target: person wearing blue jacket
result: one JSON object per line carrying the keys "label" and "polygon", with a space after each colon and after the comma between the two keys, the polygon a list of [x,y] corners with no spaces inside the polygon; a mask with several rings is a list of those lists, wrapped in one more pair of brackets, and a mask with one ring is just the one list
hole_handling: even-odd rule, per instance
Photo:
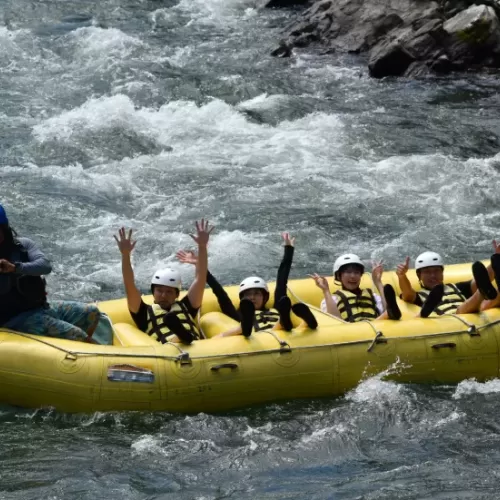
{"label": "person wearing blue jacket", "polygon": [[51,273],[52,265],[32,239],[18,236],[16,232],[10,225],[4,207],[0,204],[0,327],[21,332],[82,341],[93,342],[92,336],[102,316],[95,305],[69,301],[53,301],[49,304],[47,300],[46,283],[43,276]]}

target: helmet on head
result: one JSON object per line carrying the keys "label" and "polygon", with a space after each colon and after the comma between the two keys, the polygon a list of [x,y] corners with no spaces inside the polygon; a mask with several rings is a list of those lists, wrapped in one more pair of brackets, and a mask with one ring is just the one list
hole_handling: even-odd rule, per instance
{"label": "helmet on head", "polygon": [[252,276],[253,277],[248,277],[243,280],[240,284],[239,289],[239,296],[241,300],[244,291],[251,289],[261,289],[269,295],[269,290],[266,282],[260,277]]}
{"label": "helmet on head", "polygon": [[353,264],[359,265],[362,269],[363,274],[365,268],[362,262],[359,257],[355,254],[350,254],[344,254],[337,258],[334,264],[333,269],[333,274],[336,280],[337,279],[337,275],[343,266]]}
{"label": "helmet on head", "polygon": [[427,251],[417,256],[415,263],[415,270],[417,271],[423,268],[435,266],[439,266],[444,267],[444,264],[441,256],[435,252]]}
{"label": "helmet on head", "polygon": [[153,276],[151,280],[151,287],[153,291],[154,285],[161,285],[170,287],[175,288],[180,291],[182,287],[180,274],[177,270],[170,268],[164,268],[156,271]]}
{"label": "helmet on head", "polygon": [[0,224],[8,224],[8,219],[4,208],[1,204],[0,206]]}

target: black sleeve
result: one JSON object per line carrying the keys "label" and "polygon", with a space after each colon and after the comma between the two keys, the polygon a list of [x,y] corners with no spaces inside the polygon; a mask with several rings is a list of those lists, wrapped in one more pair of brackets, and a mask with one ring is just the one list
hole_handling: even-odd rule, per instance
{"label": "black sleeve", "polygon": [[214,293],[218,301],[222,313],[226,315],[239,322],[240,320],[240,316],[238,312],[232,302],[227,293],[221,285],[211,273],[207,270],[207,283],[210,287]]}
{"label": "black sleeve", "polygon": [[133,313],[132,311],[129,311],[138,329],[144,332],[146,332],[147,328],[147,306],[141,298],[141,303],[139,309],[137,313]]}
{"label": "black sleeve", "polygon": [[455,285],[465,297],[466,299],[470,298],[473,294],[471,285],[471,281],[466,281],[464,282],[460,282]]}
{"label": "black sleeve", "polygon": [[[421,307],[423,306],[423,302],[421,298],[418,293],[416,293],[416,297],[413,302],[413,304],[418,306]],[[400,294],[399,297],[402,301],[403,299],[403,294]]]}
{"label": "black sleeve", "polygon": [[192,318],[196,318],[199,308],[194,308],[191,303],[187,294],[180,301],[187,309],[188,312]]}
{"label": "black sleeve", "polygon": [[423,302],[419,294],[417,292],[415,300],[414,299],[413,304],[417,305],[417,306],[421,307],[423,306]]}
{"label": "black sleeve", "polygon": [[287,284],[289,276],[290,271],[292,264],[294,252],[294,246],[284,246],[284,255],[278,270],[276,286],[274,298],[274,307],[281,298],[287,295]]}

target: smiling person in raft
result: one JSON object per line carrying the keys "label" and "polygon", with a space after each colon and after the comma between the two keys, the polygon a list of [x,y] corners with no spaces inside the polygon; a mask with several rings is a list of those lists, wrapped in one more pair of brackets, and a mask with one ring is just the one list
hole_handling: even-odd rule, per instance
{"label": "smiling person in raft", "polygon": [[341,284],[341,289],[331,294],[326,277],[317,274],[311,275],[317,286],[323,291],[324,299],[321,304],[322,311],[337,317],[347,322],[354,322],[375,319],[392,319],[397,320],[401,318],[401,313],[396,300],[395,292],[392,286],[388,284],[384,286],[382,282],[383,266],[382,262],[374,262],[372,272],[372,279],[379,293],[374,293],[371,288],[360,288],[361,280],[365,270],[365,266],[356,254],[344,254],[336,259],[333,268],[334,280]]}
{"label": "smiling person in raft", "polygon": [[146,304],[142,299],[141,294],[135,283],[134,274],[131,262],[131,254],[137,242],[132,240],[132,230],[127,231],[122,227],[119,231],[118,236],[114,236],[122,257],[122,272],[128,306],[132,318],[139,329],[161,343],[172,342],[181,342],[189,345],[193,340],[201,338],[195,319],[202,302],[206,283],[207,269],[207,247],[210,235],[214,228],[209,226],[208,222],[203,219],[196,223],[196,235],[190,235],[198,246],[198,259],[195,278],[184,298],[178,300],[182,286],[180,272],[171,268],[163,268],[156,271],[151,280],[151,290],[154,301],[153,305]]}
{"label": "smiling person in raft", "polygon": [[458,314],[474,313],[500,305],[500,299],[491,281],[494,277],[498,287],[500,283],[500,244],[493,240],[494,253],[491,259],[491,263],[487,268],[479,261],[472,263],[473,280],[459,283],[444,283],[444,261],[439,253],[428,251],[420,254],[415,261],[415,270],[422,290],[417,291],[413,288],[407,276],[409,264],[409,256],[404,262],[396,267],[403,300],[422,307],[420,317],[427,317],[431,315]]}

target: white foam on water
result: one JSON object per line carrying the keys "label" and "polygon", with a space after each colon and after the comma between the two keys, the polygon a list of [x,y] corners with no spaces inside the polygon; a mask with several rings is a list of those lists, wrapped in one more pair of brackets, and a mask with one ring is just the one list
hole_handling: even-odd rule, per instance
{"label": "white foam on water", "polygon": [[53,139],[64,141],[70,141],[75,136],[89,130],[98,131],[110,129],[118,127],[142,130],[146,125],[136,112],[132,101],[126,95],[115,95],[111,97],[92,98],[81,106],[48,119],[33,128],[33,135],[41,142]]}
{"label": "white foam on water", "polygon": [[333,435],[337,437],[344,434],[348,434],[352,430],[343,422],[330,426],[323,427],[315,430],[309,435],[304,434],[301,438],[301,443],[309,445],[318,442],[322,442],[326,439],[330,439]]}
{"label": "white foam on water", "polygon": [[157,437],[150,435],[144,435],[134,441],[131,445],[132,455],[147,455],[151,454],[160,455],[168,455],[168,454],[161,444],[161,440]]}
{"label": "white foam on water", "polygon": [[282,94],[275,94],[271,95],[264,93],[245,101],[240,102],[236,107],[236,109],[241,110],[265,110],[274,109],[282,104],[287,105],[291,100],[289,96]]}
{"label": "white foam on water", "polygon": [[452,411],[448,416],[440,419],[435,423],[435,427],[444,427],[451,423],[457,422],[459,420],[463,419],[465,416],[465,414],[461,412],[456,411]]}
{"label": "white foam on water", "polygon": [[29,63],[36,56],[33,52],[33,45],[29,46],[28,42],[31,41],[33,44],[33,38],[30,30],[26,29],[11,30],[4,26],[0,26],[0,69],[4,72],[8,72],[19,71],[25,63]]}
{"label": "white foam on water", "polygon": [[346,400],[358,403],[374,403],[378,404],[391,403],[402,400],[402,398],[406,399],[407,395],[404,391],[404,386],[391,381],[383,380],[384,377],[401,369],[404,366],[398,361],[385,370],[375,375],[362,380],[357,387],[350,391],[346,395]]}
{"label": "white foam on water", "polygon": [[205,24],[209,25],[214,24],[222,25],[228,22],[235,16],[248,15],[250,9],[255,9],[258,5],[258,0],[231,0],[227,1],[223,0],[182,0],[171,10],[177,10],[191,15],[191,20],[200,24]]}
{"label": "white foam on water", "polygon": [[156,30],[167,29],[172,29],[174,30],[183,29],[190,34],[199,29],[210,29],[214,27],[220,31],[229,31],[236,28],[239,29],[241,21],[254,18],[258,14],[259,0],[232,0],[228,1],[220,0],[181,0],[176,4],[169,8],[160,8],[151,13],[150,17],[152,28]]}
{"label": "white foam on water", "polygon": [[122,60],[131,57],[138,50],[144,51],[147,47],[142,40],[127,34],[120,30],[115,28],[103,28],[93,26],[79,28],[69,33],[66,37],[75,43],[75,62],[79,65],[86,63],[97,64],[101,65],[117,59]]}
{"label": "white foam on water", "polygon": [[452,397],[455,399],[461,399],[474,394],[493,394],[500,393],[500,380],[496,379],[484,382],[479,382],[474,379],[468,379],[459,383]]}
{"label": "white foam on water", "polygon": [[194,46],[186,46],[180,47],[175,48],[173,54],[169,56],[165,57],[165,61],[167,61],[173,66],[180,68],[184,67],[188,63],[189,63],[192,57],[196,52]]}

